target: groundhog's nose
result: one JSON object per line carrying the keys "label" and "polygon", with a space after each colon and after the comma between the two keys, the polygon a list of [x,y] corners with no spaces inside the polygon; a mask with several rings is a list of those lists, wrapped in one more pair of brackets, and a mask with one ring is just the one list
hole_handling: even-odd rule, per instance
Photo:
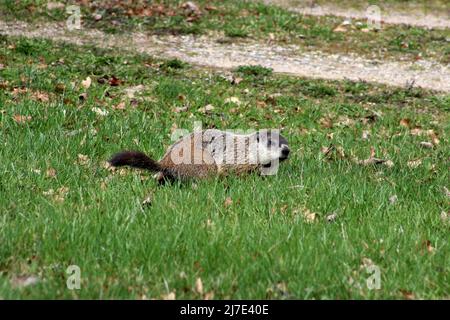
{"label": "groundhog's nose", "polygon": [[290,152],[289,148],[286,147],[282,149],[281,152],[282,156],[281,158],[282,160],[287,159]]}

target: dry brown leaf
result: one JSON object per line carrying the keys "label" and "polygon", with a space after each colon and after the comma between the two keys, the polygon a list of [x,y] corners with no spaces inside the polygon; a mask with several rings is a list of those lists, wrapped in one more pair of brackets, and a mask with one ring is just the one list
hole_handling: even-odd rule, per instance
{"label": "dry brown leaf", "polygon": [[92,81],[90,77],[88,76],[85,80],[81,81],[82,86],[86,89],[88,89],[91,85]]}
{"label": "dry brown leaf", "polygon": [[177,108],[173,109],[173,112],[178,113],[184,112],[188,110],[188,107],[186,106],[182,106],[184,107],[175,107]]}
{"label": "dry brown leaf", "polygon": [[195,290],[198,294],[202,295],[203,293],[203,285],[202,281],[200,277],[199,276],[196,280],[195,285]]}
{"label": "dry brown leaf", "polygon": [[151,206],[153,199],[153,193],[149,193],[151,194],[148,194],[142,202],[142,206]]}
{"label": "dry brown leaf", "polygon": [[353,158],[353,161],[358,164],[366,166],[365,165],[383,164],[387,162],[388,160],[377,158],[375,158],[375,148],[373,147],[371,147],[370,156],[369,158],[362,160],[356,159],[358,158]]}
{"label": "dry brown leaf", "polygon": [[328,222],[332,222],[336,220],[337,216],[337,214],[335,213],[333,213],[328,215],[327,214],[326,219]]}
{"label": "dry brown leaf", "polygon": [[23,124],[31,121],[32,119],[32,117],[30,116],[18,115],[14,115],[13,118],[15,122],[19,124]]}
{"label": "dry brown leaf", "polygon": [[398,197],[397,195],[393,195],[389,197],[389,200],[390,204],[394,204],[398,201]]}
{"label": "dry brown leaf", "polygon": [[140,93],[146,88],[142,85],[138,85],[136,86],[124,89],[124,91],[129,99],[133,99],[134,98],[136,94]]}
{"label": "dry brown leaf", "polygon": [[89,157],[87,155],[81,154],[79,154],[77,155],[78,159],[78,163],[81,165],[87,165],[89,162]]}
{"label": "dry brown leaf", "polygon": [[43,92],[39,91],[32,93],[33,98],[34,98],[38,101],[43,102],[47,102],[49,101],[49,97],[48,93]]}
{"label": "dry brown leaf", "polygon": [[214,292],[212,291],[208,292],[204,295],[204,300],[213,300],[214,298]]}
{"label": "dry brown leaf", "polygon": [[50,178],[52,178],[56,177],[56,170],[54,168],[50,168],[46,170],[46,176]]}
{"label": "dry brown leaf", "polygon": [[363,130],[362,135],[362,139],[364,140],[368,140],[370,136],[370,132],[367,130]]}
{"label": "dry brown leaf", "polygon": [[225,103],[232,103],[238,105],[238,106],[241,105],[241,102],[239,98],[235,97],[230,97],[226,99],[225,98]]}
{"label": "dry brown leaf", "polygon": [[112,109],[119,110],[123,110],[127,107],[126,106],[125,102],[121,102],[119,103],[111,108],[114,108]]}
{"label": "dry brown leaf", "polygon": [[407,162],[408,167],[413,168],[413,169],[418,167],[422,164],[422,160],[420,159],[415,159],[417,160],[412,160]]}
{"label": "dry brown leaf", "polygon": [[162,298],[164,300],[176,300],[176,296],[175,292],[171,292],[166,295],[163,295]]}
{"label": "dry brown leaf", "polygon": [[303,211],[303,215],[307,223],[311,223],[315,222],[316,218],[316,213],[312,212],[308,209],[307,209]]}
{"label": "dry brown leaf", "polygon": [[446,213],[445,211],[442,211],[440,215],[441,221],[445,223],[450,223],[450,211]]}
{"label": "dry brown leaf", "polygon": [[173,123],[170,129],[171,134],[172,134],[178,129],[178,125],[175,123]]}
{"label": "dry brown leaf", "polygon": [[430,138],[431,138],[432,142],[433,145],[437,145],[441,142],[440,141],[436,133],[432,130],[428,130],[427,133]]}
{"label": "dry brown leaf", "polygon": [[407,118],[404,118],[400,120],[399,125],[406,128],[409,128],[411,124],[411,120]]}
{"label": "dry brown leaf", "polygon": [[362,267],[365,267],[366,268],[374,265],[374,262],[369,258],[363,257],[362,262]]}
{"label": "dry brown leaf", "polygon": [[414,136],[419,136],[423,135],[424,130],[420,127],[415,127],[410,130],[410,134]]}
{"label": "dry brown leaf", "polygon": [[119,79],[113,75],[108,81],[109,85],[112,86],[118,86],[124,83],[123,82],[123,81]]}
{"label": "dry brown leaf", "polygon": [[235,84],[236,85],[243,81],[243,78],[239,77],[237,77],[233,76],[231,82],[231,84]]}
{"label": "dry brown leaf", "polygon": [[420,145],[421,147],[430,149],[434,147],[433,143],[424,141],[420,142]]}
{"label": "dry brown leaf", "polygon": [[204,107],[198,109],[198,111],[204,114],[208,113],[215,109],[215,107],[213,105],[209,104]]}
{"label": "dry brown leaf", "polygon": [[322,128],[331,128],[333,127],[333,123],[331,119],[327,117],[324,117],[319,120],[319,124],[320,124]]}
{"label": "dry brown leaf", "polygon": [[434,252],[435,248],[432,245],[430,240],[426,240],[425,244],[426,246],[427,251],[430,253]]}
{"label": "dry brown leaf", "polygon": [[102,109],[97,107],[93,107],[91,110],[95,113],[101,116],[106,116],[110,113],[106,110],[102,110]]}
{"label": "dry brown leaf", "polygon": [[400,291],[404,298],[408,300],[412,300],[416,299],[414,293],[410,291],[401,289]]}
{"label": "dry brown leaf", "polygon": [[450,190],[446,187],[444,185],[443,190],[443,192],[446,197],[450,198]]}
{"label": "dry brown leaf", "polygon": [[233,201],[231,197],[227,197],[224,202],[224,207],[228,207],[232,205],[233,203]]}
{"label": "dry brown leaf", "polygon": [[345,29],[345,26],[341,25],[337,26],[333,31],[334,32],[346,32],[348,31],[346,27]]}

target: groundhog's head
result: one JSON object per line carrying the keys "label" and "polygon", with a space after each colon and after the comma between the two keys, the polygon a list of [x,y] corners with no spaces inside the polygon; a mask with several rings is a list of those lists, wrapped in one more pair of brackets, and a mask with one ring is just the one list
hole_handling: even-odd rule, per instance
{"label": "groundhog's head", "polygon": [[280,134],[278,130],[261,130],[255,133],[255,138],[257,143],[258,149],[258,159],[260,164],[267,165],[271,163],[276,160],[281,161],[285,160],[288,158],[290,151],[287,140]]}

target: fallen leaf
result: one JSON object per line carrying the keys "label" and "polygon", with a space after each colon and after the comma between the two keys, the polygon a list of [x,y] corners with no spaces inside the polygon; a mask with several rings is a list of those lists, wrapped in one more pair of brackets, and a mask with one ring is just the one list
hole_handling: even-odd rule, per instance
{"label": "fallen leaf", "polygon": [[209,104],[204,107],[198,109],[198,111],[204,114],[208,113],[215,109],[215,107],[213,105]]}
{"label": "fallen leaf", "polygon": [[142,85],[138,85],[133,87],[127,88],[124,91],[129,99],[133,99],[134,98],[136,94],[140,93],[146,88]]}
{"label": "fallen leaf", "polygon": [[13,118],[15,122],[19,124],[23,124],[27,122],[29,122],[33,119],[32,118],[31,116],[15,115],[14,114]]}
{"label": "fallen leaf", "polygon": [[410,130],[410,134],[414,136],[418,136],[423,135],[424,130],[420,127],[415,127]]}
{"label": "fallen leaf", "polygon": [[[366,166],[367,165],[381,164],[385,164],[389,161],[388,160],[377,158],[375,156],[375,148],[373,147],[371,147],[370,156],[369,158],[362,160],[360,160],[354,157],[353,160],[355,163]],[[387,165],[389,166],[393,165],[393,163],[392,162]]]}
{"label": "fallen leaf", "polygon": [[224,207],[228,207],[232,205],[233,203],[233,201],[231,197],[227,197],[224,202]]}
{"label": "fallen leaf", "polygon": [[50,10],[63,9],[65,8],[65,4],[61,2],[48,2],[47,5],[47,9]]}
{"label": "fallen leaf", "polygon": [[421,143],[420,141],[420,146],[424,148],[429,148],[429,149],[433,148],[434,145],[432,144],[434,143],[423,141]]}
{"label": "fallen leaf", "polygon": [[89,159],[87,155],[81,154],[79,154],[77,155],[78,159],[78,163],[81,165],[87,165],[89,163]]}
{"label": "fallen leaf", "polygon": [[232,84],[236,85],[243,81],[243,78],[239,77],[237,77],[233,76],[231,81],[231,85]]}
{"label": "fallen leaf", "polygon": [[49,97],[48,93],[37,91],[39,92],[35,92],[31,95],[38,101],[43,102],[47,102],[49,101]]}
{"label": "fallen leaf", "polygon": [[233,103],[239,106],[240,104],[241,106],[241,100],[240,102],[239,98],[235,97],[231,97],[226,99],[225,98],[225,103]]}
{"label": "fallen leaf", "polygon": [[333,123],[331,119],[327,117],[326,117],[319,119],[319,124],[320,124],[322,128],[331,128],[333,127]]}
{"label": "fallen leaf", "polygon": [[408,300],[414,300],[415,298],[415,296],[413,292],[406,290],[401,289],[400,291],[404,298]]}
{"label": "fallen leaf", "polygon": [[91,85],[92,81],[90,77],[88,76],[86,79],[81,82],[82,86],[86,89],[88,89]]}
{"label": "fallen leaf", "polygon": [[432,130],[428,130],[427,133],[430,138],[431,138],[432,142],[433,145],[437,145],[441,142],[440,141],[436,133]]}
{"label": "fallen leaf", "polygon": [[79,95],[79,100],[81,101],[85,101],[87,98],[87,93],[83,93]]}
{"label": "fallen leaf", "polygon": [[443,192],[446,197],[450,198],[450,190],[446,187],[444,185],[443,190]]}
{"label": "fallen leaf", "polygon": [[389,197],[389,201],[391,205],[392,203],[392,205],[396,203],[398,201],[398,197],[397,195],[393,195]]}
{"label": "fallen leaf", "polygon": [[413,169],[418,167],[422,164],[422,160],[420,159],[415,159],[417,160],[412,160],[407,162],[408,167],[413,168]]}
{"label": "fallen leaf", "polygon": [[171,292],[166,295],[163,295],[162,298],[164,300],[176,300],[176,296],[175,292]]}
{"label": "fallen leaf", "polygon": [[335,213],[333,213],[328,215],[327,214],[326,219],[328,222],[332,222],[336,220],[337,216],[337,214]]}
{"label": "fallen leaf", "polygon": [[370,136],[370,135],[369,131],[365,130],[362,132],[362,139],[364,140],[368,140]]}
{"label": "fallen leaf", "polygon": [[217,7],[216,7],[212,5],[207,5],[203,8],[205,8],[205,10],[210,11],[214,11],[218,10]]}
{"label": "fallen leaf", "polygon": [[303,215],[307,223],[311,223],[315,222],[316,218],[316,213],[312,212],[308,209],[307,209],[303,211]]}
{"label": "fallen leaf", "polygon": [[345,26],[341,25],[337,26],[333,31],[334,32],[346,32],[348,31],[346,27],[345,29]]}
{"label": "fallen leaf", "polygon": [[142,206],[150,206],[152,205],[153,197],[153,193],[152,193],[148,195],[147,195],[143,201],[142,202]]}
{"label": "fallen leaf", "polygon": [[431,253],[436,249],[432,246],[432,245],[430,240],[426,240],[425,242],[425,246],[428,252]]}
{"label": "fallen leaf", "polygon": [[56,177],[56,170],[54,168],[50,168],[46,170],[46,176],[50,178],[52,178]]}
{"label": "fallen leaf", "polygon": [[210,300],[214,299],[214,292],[212,291],[208,292],[204,295],[204,300]]}
{"label": "fallen leaf", "polygon": [[101,116],[106,116],[110,113],[106,110],[103,110],[97,107],[93,107],[91,110],[97,114]]}
{"label": "fallen leaf", "polygon": [[184,107],[175,107],[177,108],[173,109],[173,112],[178,113],[184,112],[188,110],[188,107],[186,106],[182,106]]}
{"label": "fallen leaf", "polygon": [[125,102],[121,102],[116,105],[114,106],[113,104],[112,108],[116,110],[122,110],[126,109],[126,105]]}
{"label": "fallen leaf", "polygon": [[117,78],[113,75],[109,80],[108,82],[110,86],[118,86],[124,83],[123,82],[123,81]]}
{"label": "fallen leaf", "polygon": [[450,223],[450,210],[447,214],[445,211],[442,211],[440,215],[441,221],[445,223]]}
{"label": "fallen leaf", "polygon": [[362,266],[366,268],[374,265],[374,262],[369,258],[363,257],[362,262]]}
{"label": "fallen leaf", "polygon": [[202,295],[203,293],[203,284],[201,278],[197,278],[195,284],[195,290],[198,294]]}
{"label": "fallen leaf", "polygon": [[400,120],[399,125],[403,127],[408,128],[410,127],[411,123],[410,119],[406,118],[404,118]]}

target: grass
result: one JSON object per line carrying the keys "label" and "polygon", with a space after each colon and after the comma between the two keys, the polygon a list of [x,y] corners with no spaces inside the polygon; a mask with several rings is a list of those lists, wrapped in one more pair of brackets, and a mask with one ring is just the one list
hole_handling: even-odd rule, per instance
{"label": "grass", "polygon": [[[447,39],[450,35],[450,30],[428,30],[421,28],[405,26],[384,25],[380,32],[364,32],[367,27],[366,21],[354,21],[352,25],[346,27],[347,32],[334,32],[335,28],[343,22],[343,18],[327,16],[321,17],[303,16],[275,6],[241,0],[229,1],[214,1],[198,0],[198,6],[201,14],[193,14],[182,8],[183,1],[159,1],[155,4],[147,5],[128,4],[123,3],[114,5],[106,2],[81,6],[84,27],[102,30],[106,32],[127,32],[139,30],[149,33],[162,35],[205,34],[212,33],[226,38],[232,42],[244,38],[263,40],[271,39],[272,42],[284,44],[297,44],[306,50],[320,50],[327,53],[354,53],[371,58],[382,59],[388,58],[414,61],[425,57],[446,64],[450,63],[450,53]],[[65,20],[68,16],[63,9],[47,10],[46,1],[24,1],[6,0],[0,6],[5,18],[44,22]],[[99,21],[95,19],[97,13],[102,17]]]}
{"label": "grass", "polygon": [[[1,37],[0,54],[0,145],[0,298],[163,298],[173,291],[177,298],[203,298],[207,292],[215,298],[338,298],[449,298],[449,224],[440,218],[441,212],[449,212],[450,206],[442,187],[449,187],[450,97],[418,89],[398,89],[358,82],[338,82],[302,79],[275,75],[262,68],[242,67],[236,74],[244,79],[235,85],[217,72],[194,69],[177,61],[160,61],[144,55],[132,55],[86,47],[58,46],[48,41]],[[171,127],[191,129],[194,119],[203,121],[203,126],[227,129],[280,128],[291,144],[292,156],[275,176],[261,177],[257,174],[158,187],[149,173],[128,169],[112,172],[103,166],[106,159],[121,149],[139,149],[159,158],[170,144]],[[362,166],[351,160],[352,156],[365,160],[374,146],[377,157],[391,160],[394,166]],[[364,268],[372,263],[381,269],[381,290],[369,290],[365,284],[370,275]],[[81,290],[68,290],[66,268],[77,264],[81,270]],[[420,148],[419,142],[431,140],[429,129],[441,140],[431,149]],[[135,97],[127,97],[127,89],[143,85]],[[216,107],[209,115],[198,110],[209,103]],[[195,291],[196,278],[202,278],[204,294]],[[321,150],[331,145],[340,150],[325,156]],[[38,278],[38,284],[24,286],[21,279]],[[80,83],[89,76],[93,80],[87,90]],[[242,104],[224,103],[228,97],[237,97]],[[151,205],[141,204],[149,194],[152,198]],[[97,115],[94,108],[109,112],[106,116]],[[418,158],[422,162],[416,167],[407,164]],[[364,131],[371,133],[368,140],[361,139]],[[333,212],[336,216],[335,222],[326,221]],[[411,130],[424,132],[423,136],[412,135]],[[125,102],[125,109],[113,108],[121,103]]]}

